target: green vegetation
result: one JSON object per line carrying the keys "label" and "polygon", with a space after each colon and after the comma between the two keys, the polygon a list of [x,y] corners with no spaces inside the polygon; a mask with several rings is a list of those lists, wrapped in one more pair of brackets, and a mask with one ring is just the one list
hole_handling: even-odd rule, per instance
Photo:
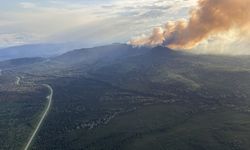
{"label": "green vegetation", "polygon": [[47,92],[44,88],[39,86],[23,85],[16,85],[14,80],[9,80],[15,76],[6,77],[5,75],[0,77],[3,81],[0,87],[0,145],[0,149],[7,150],[19,150],[26,144],[27,140],[35,126],[42,111],[46,100],[45,96]]}
{"label": "green vegetation", "polygon": [[[0,141],[8,145],[21,145],[27,138],[28,132],[39,117],[39,113],[45,104],[44,99],[47,91],[43,88],[35,86],[45,83],[51,85],[54,92],[52,108],[35,139],[31,149],[38,150],[48,149],[59,150],[65,149],[70,150],[160,150],[164,149],[173,150],[248,150],[250,146],[250,68],[250,62],[248,57],[196,56],[175,52],[159,47],[151,50],[142,48],[134,49],[128,46],[122,45],[119,52],[119,45],[104,47],[92,50],[88,49],[74,51],[55,58],[49,61],[32,64],[6,72],[6,74],[16,74],[26,80],[24,85],[21,81],[21,87],[14,88],[15,77],[5,76],[6,80],[0,78],[0,82],[5,84],[12,83],[10,88],[4,87],[0,96],[6,95],[6,89],[12,89],[12,95],[20,95],[20,89],[24,88],[22,94],[26,96],[24,101],[16,103],[22,97],[13,96],[17,100],[4,104],[0,107],[7,112],[6,108],[11,108],[14,113],[25,111],[21,120],[17,115],[18,122],[12,122],[14,127],[1,125],[0,133],[1,137],[10,137]],[[13,135],[26,127],[19,142],[14,140]],[[0,116],[1,122],[5,122],[8,119],[15,120],[15,115]],[[135,50],[136,54],[132,55],[130,50]],[[28,122],[31,127],[27,127]],[[22,118],[30,118],[25,120]]]}

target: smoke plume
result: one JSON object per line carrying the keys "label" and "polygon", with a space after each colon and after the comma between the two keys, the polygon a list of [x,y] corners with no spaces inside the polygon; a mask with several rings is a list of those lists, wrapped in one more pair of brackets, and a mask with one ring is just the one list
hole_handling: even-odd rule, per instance
{"label": "smoke plume", "polygon": [[187,20],[171,21],[166,23],[164,26],[155,28],[150,36],[137,38],[130,41],[130,44],[137,46],[141,46],[144,45],[149,46],[153,46],[162,45],[174,49],[189,49],[193,48],[205,40],[217,35],[229,32],[233,30],[237,31],[237,36],[242,37],[249,35],[250,27],[250,0],[198,0],[198,6],[191,10],[189,19]]}

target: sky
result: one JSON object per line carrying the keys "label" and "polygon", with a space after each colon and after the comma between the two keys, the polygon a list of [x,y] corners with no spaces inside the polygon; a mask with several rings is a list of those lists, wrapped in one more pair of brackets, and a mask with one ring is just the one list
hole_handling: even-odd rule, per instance
{"label": "sky", "polygon": [[59,43],[74,42],[89,46],[101,45],[115,43],[124,43],[128,41],[132,38],[151,31],[155,27],[163,24],[168,20],[174,20],[188,17],[189,10],[197,4],[197,0],[104,0],[38,0],[8,0],[10,1],[0,0],[0,47],[6,47],[16,45],[39,43]]}

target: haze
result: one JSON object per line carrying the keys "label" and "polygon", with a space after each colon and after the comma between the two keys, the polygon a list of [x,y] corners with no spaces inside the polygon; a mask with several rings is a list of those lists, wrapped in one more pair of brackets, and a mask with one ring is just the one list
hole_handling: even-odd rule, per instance
{"label": "haze", "polygon": [[186,18],[188,15],[188,11],[196,4],[196,0],[143,0],[139,1],[133,0],[107,0],[103,1],[99,0],[93,0],[89,1],[85,0],[73,0],[69,1],[63,0],[43,0],[45,1],[29,0],[25,1],[19,0],[13,0],[9,1],[1,0],[0,13],[0,47],[6,47],[16,45],[39,43],[62,43],[69,42],[80,43],[83,47],[109,44],[117,42],[125,43],[133,37],[150,32],[152,27],[159,26],[167,20],[174,20],[180,18]]}

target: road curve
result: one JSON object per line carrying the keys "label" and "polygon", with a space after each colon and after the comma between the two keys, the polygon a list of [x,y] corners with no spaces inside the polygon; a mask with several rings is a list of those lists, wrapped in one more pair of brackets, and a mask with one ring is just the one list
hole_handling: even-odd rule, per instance
{"label": "road curve", "polygon": [[40,120],[32,134],[29,140],[24,149],[24,150],[28,150],[30,148],[31,144],[33,141],[37,133],[41,126],[41,125],[44,121],[46,117],[46,116],[48,113],[50,109],[53,95],[53,90],[51,86],[47,84],[44,84],[42,85],[48,88],[50,92],[48,96],[47,95],[48,103],[48,104],[43,114],[42,115],[42,116]]}
{"label": "road curve", "polygon": [[20,82],[21,78],[20,77],[16,77],[16,83],[15,81],[16,85],[20,85]]}

